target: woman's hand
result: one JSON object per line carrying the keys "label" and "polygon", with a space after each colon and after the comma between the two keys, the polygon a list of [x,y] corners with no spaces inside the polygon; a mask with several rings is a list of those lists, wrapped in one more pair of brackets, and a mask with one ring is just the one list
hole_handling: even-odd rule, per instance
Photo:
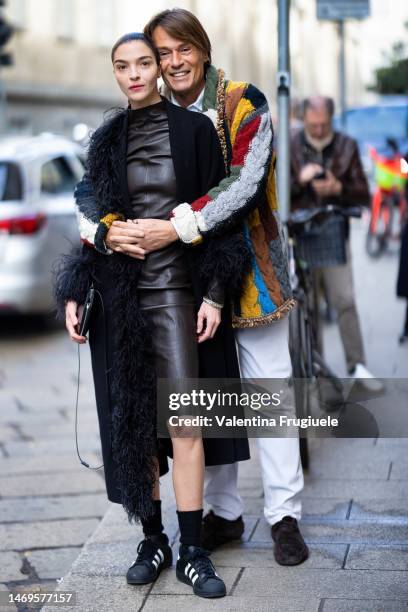
{"label": "woman's hand", "polygon": [[199,310],[197,318],[197,326],[198,342],[200,343],[214,337],[215,334],[221,321],[221,309],[215,307],[203,302]]}
{"label": "woman's hand", "polygon": [[144,238],[145,234],[143,230],[138,227],[138,225],[128,220],[128,222],[115,221],[110,227],[105,240],[106,246],[116,252],[125,254],[137,259],[144,260],[147,252],[145,249],[140,246],[140,241]]}
{"label": "woman's hand", "polygon": [[83,312],[83,305],[78,305],[74,300],[69,300],[66,305],[65,309],[66,321],[66,328],[70,336],[71,340],[79,344],[86,343],[86,337],[77,334],[77,327],[81,320]]}

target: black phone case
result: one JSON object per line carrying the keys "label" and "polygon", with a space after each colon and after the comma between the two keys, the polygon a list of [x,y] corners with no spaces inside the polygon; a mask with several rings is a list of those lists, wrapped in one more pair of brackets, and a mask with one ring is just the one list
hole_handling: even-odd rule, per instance
{"label": "black phone case", "polygon": [[89,330],[90,321],[95,292],[93,285],[89,288],[84,305],[84,307],[78,333],[81,336],[86,336]]}

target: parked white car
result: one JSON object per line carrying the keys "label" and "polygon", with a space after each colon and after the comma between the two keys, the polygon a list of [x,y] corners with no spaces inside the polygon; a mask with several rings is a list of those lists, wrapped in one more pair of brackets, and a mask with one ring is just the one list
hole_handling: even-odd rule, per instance
{"label": "parked white car", "polygon": [[78,145],[65,139],[49,134],[32,137],[7,137],[0,139],[0,312],[14,313],[47,314],[53,309],[51,268],[58,255],[69,251],[74,244],[80,244],[73,195],[75,185],[81,178],[84,170],[82,161],[83,149]]}

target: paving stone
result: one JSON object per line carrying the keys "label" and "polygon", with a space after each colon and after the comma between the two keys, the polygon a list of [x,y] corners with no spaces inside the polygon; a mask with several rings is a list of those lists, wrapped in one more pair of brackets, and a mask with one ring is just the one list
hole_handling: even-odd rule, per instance
{"label": "paving stone", "polygon": [[397,525],[388,523],[380,524],[376,521],[372,523],[348,520],[350,521],[340,522],[334,521],[330,523],[322,524],[318,522],[314,522],[302,521],[301,529],[305,540],[310,543],[326,543],[375,544],[392,545],[405,544],[407,540],[407,525]]}
{"label": "paving stone", "polygon": [[80,546],[85,542],[98,525],[98,519],[94,518],[83,518],[85,519],[72,520],[50,521],[8,524],[0,524],[0,541],[2,550],[25,550],[35,548],[60,547],[69,546]]}
{"label": "paving stone", "polygon": [[112,577],[108,580],[104,577],[93,577],[72,576],[69,574],[58,586],[58,591],[74,591],[76,594],[76,607],[74,608],[61,605],[51,605],[44,608],[45,612],[58,612],[62,610],[80,610],[80,612],[122,612],[125,610],[134,611],[139,610],[148,591],[151,585],[136,586],[128,585],[124,577]]}
{"label": "paving stone", "polygon": [[0,552],[0,582],[8,582],[27,579],[27,575],[21,572],[22,564],[22,559],[18,553],[9,551],[11,552]]}
{"label": "paving stone", "polygon": [[221,612],[247,612],[251,610],[258,612],[319,612],[319,600],[311,598],[293,598],[289,596],[282,598],[261,597],[256,595],[243,597],[227,596],[221,599],[209,600],[204,600],[193,595],[156,595],[150,594],[143,608],[143,612],[167,612],[170,610],[176,610],[179,612],[204,612],[208,611]]}
{"label": "paving stone", "polygon": [[243,513],[246,515],[250,515],[255,516],[260,519],[263,519],[264,516],[263,511],[263,499],[257,498],[259,497],[254,498],[250,497],[242,497],[244,508]]}
{"label": "paving stone", "polygon": [[[22,406],[30,411],[36,411],[45,409],[47,410],[51,408],[56,410],[60,408],[68,407],[71,401],[69,397],[61,397],[47,390],[47,388],[37,389],[32,385],[30,385],[28,380],[25,380],[24,385],[20,383],[20,385],[13,395],[14,395]],[[36,381],[36,382],[38,386],[38,381]]]}
{"label": "paving stone", "polygon": [[118,504],[111,504],[97,528],[90,539],[90,543],[101,544],[110,544],[114,545],[131,540],[135,537],[139,539],[143,538],[143,533],[141,524],[129,524],[127,517],[122,507]]}
{"label": "paving stone", "polygon": [[[47,455],[65,455],[71,452],[76,454],[75,445],[75,440],[73,435],[67,432],[67,439],[39,441],[11,441],[5,445],[6,451],[10,457],[29,457]],[[86,444],[81,447],[82,453],[91,452],[100,452],[101,445],[99,436],[95,435],[86,437]]]}
{"label": "paving stone", "polygon": [[346,501],[340,498],[315,498],[307,497],[302,500],[302,517],[306,519],[307,518],[319,517],[323,520],[330,519],[346,519],[350,504],[348,500]]}
{"label": "paving stone", "polygon": [[[122,505],[111,503],[102,520],[90,539],[88,544],[102,544],[109,543],[114,544],[129,540],[134,541],[138,541],[143,538],[143,533],[141,524],[130,524],[124,511]],[[169,473],[160,479],[160,486],[162,501],[162,514],[164,527],[169,536],[177,531],[178,526],[174,496],[172,489],[172,483],[171,474]]]}
{"label": "paving stone", "polygon": [[[57,586],[55,581],[40,581],[32,583],[11,585],[10,590],[15,595],[25,595],[29,597],[36,594],[41,595],[41,594],[45,595],[52,594],[55,592]],[[38,609],[49,610],[41,602],[29,605],[22,603],[18,604],[20,610],[24,612],[34,610],[40,610]],[[71,611],[75,609],[72,606]]]}
{"label": "paving stone", "polygon": [[408,598],[408,583],[406,579],[406,572],[398,571],[386,572],[371,570],[348,570],[338,571],[330,569],[313,569],[301,571],[296,567],[279,567],[272,571],[268,568],[246,568],[234,592],[234,597],[247,596],[249,592],[256,592],[266,596],[284,598],[287,594],[295,593],[300,596],[316,598],[340,598],[365,599],[368,593],[372,599],[383,599],[386,592],[387,598],[400,600]]}
{"label": "paving stone", "polygon": [[[174,568],[170,568],[163,571],[153,586],[151,592],[153,595],[158,594],[170,594],[175,595],[184,594],[188,595],[191,594],[191,587],[177,580],[175,573]],[[217,572],[224,581],[227,589],[227,593],[229,592],[237,577],[240,571],[239,567],[225,567],[221,570]]]}
{"label": "paving stone", "polygon": [[87,494],[105,491],[105,483],[103,478],[98,474],[93,471],[86,470],[80,471],[68,472],[49,474],[23,475],[18,475],[4,476],[0,477],[0,497],[9,497],[18,496],[25,497],[51,495],[75,494],[82,493]]}
{"label": "paving stone", "polygon": [[360,501],[358,502],[354,501],[351,508],[350,519],[374,519],[378,518],[382,520],[388,520],[396,522],[403,522],[408,523],[408,497],[407,499],[395,500],[378,500],[376,499]]}
{"label": "paving stone", "polygon": [[377,443],[376,441],[376,446],[381,447],[387,448],[391,448],[403,450],[408,450],[408,439],[405,437],[392,438],[388,437],[378,438]]}
{"label": "paving stone", "polygon": [[[400,461],[401,455],[401,446],[393,444],[387,445],[374,444],[366,445],[361,444],[350,446],[347,439],[334,439],[332,440],[323,440],[326,442],[334,442],[337,444],[327,444],[317,447],[310,448],[310,461],[313,468],[317,468],[319,464],[324,466],[328,462],[337,462],[343,465],[346,458],[350,457],[350,453],[357,464],[361,464],[373,461]],[[407,452],[408,450],[408,443],[405,446]],[[338,444],[339,442],[344,444]]]}
{"label": "paving stone", "polygon": [[[38,413],[24,411],[19,411],[14,407],[0,407],[0,424],[14,423],[28,427],[32,424],[38,424],[39,417]],[[66,421],[59,412],[50,409],[48,412],[41,414],[41,418],[48,423],[60,424],[68,421]]]}
{"label": "paving stone", "polygon": [[108,577],[115,576],[125,576],[128,569],[135,559],[137,555],[137,544],[144,536],[138,536],[134,532],[133,537],[129,537],[127,541],[122,541],[117,543],[97,544],[88,543],[71,568],[71,574],[81,576],[104,576]]}
{"label": "paving stone", "polygon": [[[28,438],[32,438],[36,440],[48,440],[64,438],[75,435],[74,422],[64,420],[64,422],[59,424],[50,424],[47,422],[42,425],[33,425],[27,426],[23,423],[19,428],[22,435]],[[99,431],[96,416],[93,423],[89,420],[83,421],[78,425],[78,439],[79,447],[82,448],[87,442],[87,437],[90,435],[99,436]]]}
{"label": "paving stone", "polygon": [[408,608],[408,600],[403,601],[383,599],[384,600],[376,600],[366,598],[362,599],[325,599],[322,606],[318,611],[325,612],[407,612]]}
{"label": "paving stone", "polygon": [[[221,567],[236,566],[238,557],[243,567],[279,567],[274,558],[273,551],[273,543],[270,539],[270,543],[266,543],[261,549],[257,544],[248,543],[242,544],[228,544],[213,552],[211,557],[217,567]],[[310,557],[299,567],[299,571],[304,569],[331,568],[341,568],[345,557],[347,545],[326,544],[322,545],[312,545],[310,548]]]}
{"label": "paving stone", "polygon": [[322,498],[327,497],[338,497],[340,493],[346,499],[352,498],[357,500],[366,499],[383,499],[408,498],[408,481],[397,481],[369,480],[365,479],[357,480],[350,480],[346,478],[336,480],[324,477],[318,478],[306,475],[303,495],[306,497],[318,497]]}
{"label": "paving stone", "polygon": [[312,478],[321,476],[334,480],[346,478],[350,481],[355,479],[359,480],[363,478],[367,480],[378,480],[382,479],[387,480],[391,461],[386,458],[372,456],[369,462],[360,462],[352,457],[350,459],[348,454],[342,460],[336,459],[326,459],[323,461],[312,461],[309,468],[308,473]]}
{"label": "paving stone", "polygon": [[0,442],[4,443],[21,439],[21,437],[18,432],[14,428],[7,424],[2,424],[4,425],[0,425]]}
{"label": "paving stone", "polygon": [[24,552],[24,557],[26,557],[30,564],[34,568],[36,573],[40,579],[58,579],[67,574],[75,560],[78,556],[81,550],[81,547],[70,547],[66,548],[56,548],[28,551]]}
{"label": "paving stone", "polygon": [[[394,524],[387,522],[380,524],[376,520],[375,522],[351,520],[343,521],[331,520],[324,522],[320,519],[302,519],[300,525],[301,531],[305,539],[309,543],[314,543],[321,544],[325,543],[340,544],[354,543],[359,544],[373,543],[380,544],[400,544],[406,542],[408,533],[407,526],[403,524]],[[268,525],[264,522],[260,521],[251,539],[254,544],[258,542],[270,542],[270,537]]]}
{"label": "paving stone", "polygon": [[[0,476],[23,474],[49,474],[53,473],[78,471],[78,473],[85,470],[79,462],[76,453],[72,452],[64,455],[37,457],[14,457],[2,458],[0,462]],[[99,460],[97,455],[91,453],[86,455],[87,459],[93,465],[97,465]]]}
{"label": "paving stone", "polygon": [[23,500],[15,498],[9,498],[4,500],[0,500],[0,523],[23,521],[50,520],[65,518],[73,518],[97,516],[103,516],[108,506],[106,495],[97,493],[98,494],[69,496],[28,497]]}
{"label": "paving stone", "polygon": [[[2,612],[13,612],[17,611],[17,607],[15,604],[5,603],[5,604],[1,606],[1,608]],[[2,597],[4,596],[3,594],[5,593],[10,594],[11,591],[8,589],[6,585],[2,584],[0,584],[0,592]]]}
{"label": "paving stone", "polygon": [[408,546],[371,546],[351,545],[345,565],[346,569],[367,569],[390,570],[408,570]]}
{"label": "paving stone", "polygon": [[[395,452],[397,456],[394,459],[390,475],[390,479],[399,479],[408,480],[408,461],[406,457],[402,456],[402,450],[399,446]],[[406,454],[408,451],[408,444],[406,449],[404,450]]]}

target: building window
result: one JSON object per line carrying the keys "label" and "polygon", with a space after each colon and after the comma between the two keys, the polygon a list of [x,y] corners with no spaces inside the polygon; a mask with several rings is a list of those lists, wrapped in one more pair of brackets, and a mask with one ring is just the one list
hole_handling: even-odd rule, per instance
{"label": "building window", "polygon": [[18,30],[24,29],[27,25],[27,0],[9,0],[7,7],[7,13],[11,23],[14,27]]}
{"label": "building window", "polygon": [[55,4],[56,16],[56,33],[59,38],[67,40],[72,40],[74,37],[74,0],[54,0]]}

